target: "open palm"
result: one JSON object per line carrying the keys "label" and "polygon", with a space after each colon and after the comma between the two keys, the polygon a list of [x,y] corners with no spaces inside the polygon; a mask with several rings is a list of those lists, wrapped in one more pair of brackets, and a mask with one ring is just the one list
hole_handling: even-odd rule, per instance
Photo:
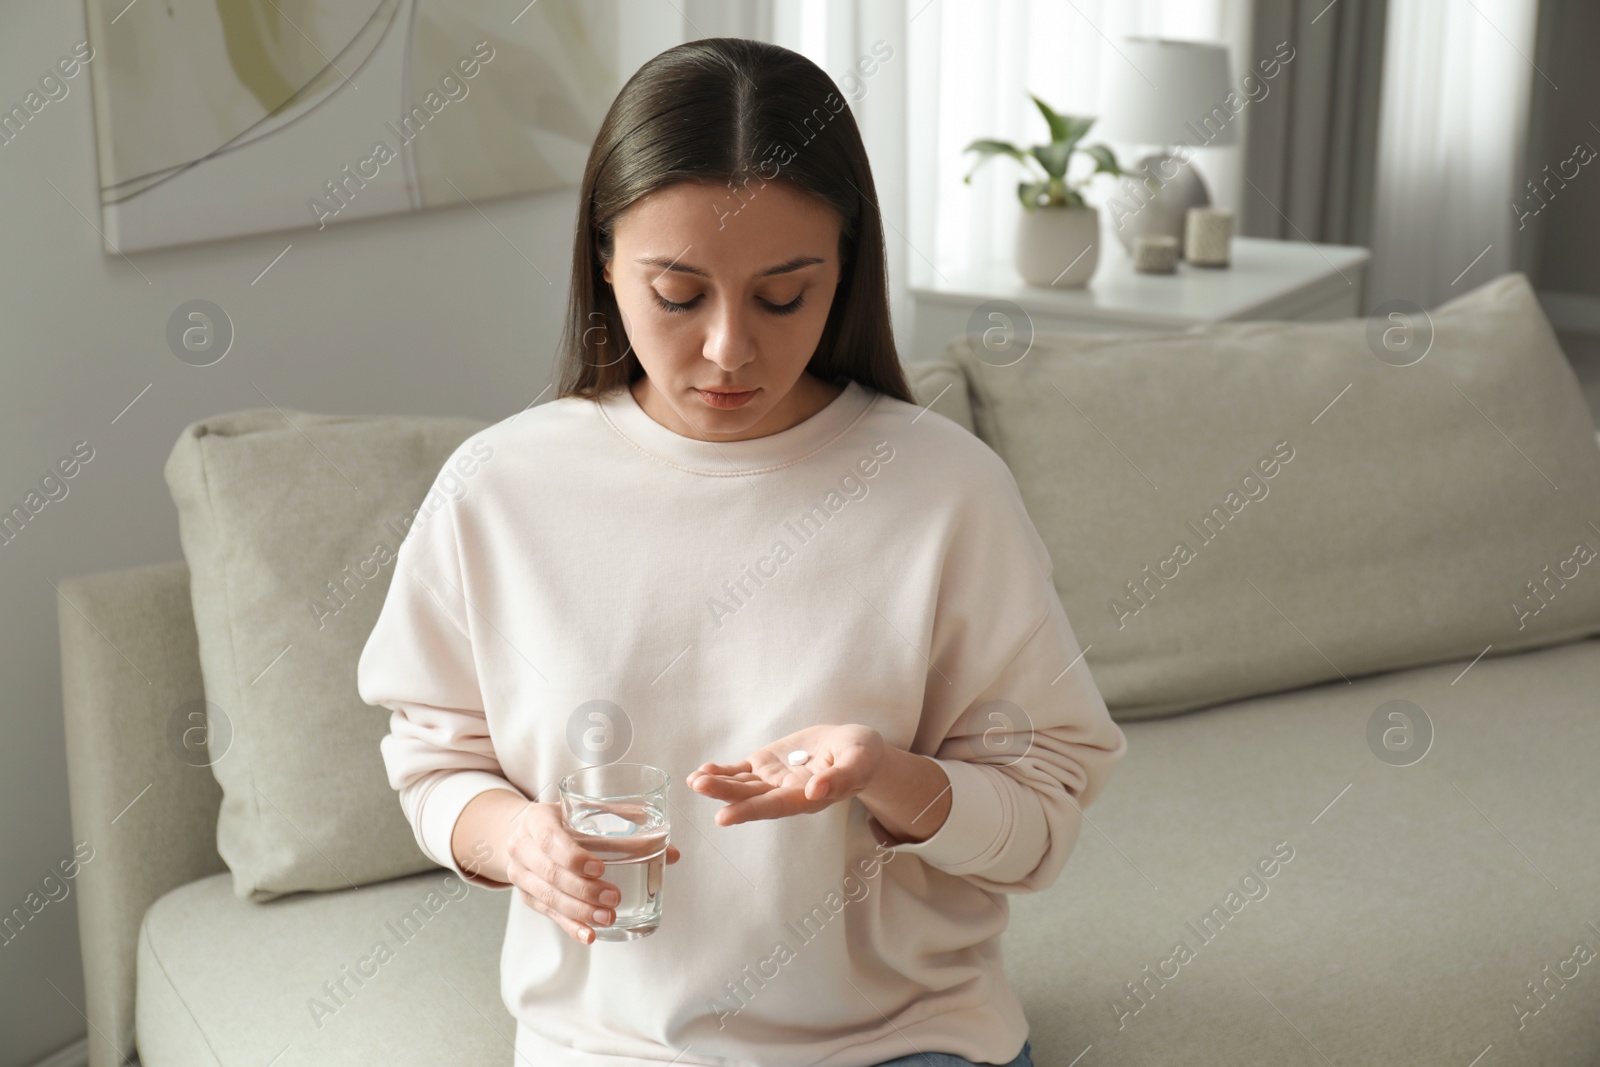
{"label": "open palm", "polygon": [[[726,826],[753,820],[815,813],[834,803],[851,798],[868,787],[882,761],[885,743],[878,731],[858,724],[812,726],[754,750],[744,761],[734,764],[704,763],[687,777],[688,786],[704,796],[728,802],[715,816],[718,825]],[[798,748],[810,753],[809,762],[791,767],[787,755]]]}

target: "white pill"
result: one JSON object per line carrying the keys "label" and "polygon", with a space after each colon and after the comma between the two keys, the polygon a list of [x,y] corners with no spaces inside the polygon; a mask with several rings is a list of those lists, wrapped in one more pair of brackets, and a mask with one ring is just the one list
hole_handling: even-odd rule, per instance
{"label": "white pill", "polygon": [[788,754],[787,760],[790,766],[795,766],[803,764],[809,759],[809,755],[805,750],[797,749]]}

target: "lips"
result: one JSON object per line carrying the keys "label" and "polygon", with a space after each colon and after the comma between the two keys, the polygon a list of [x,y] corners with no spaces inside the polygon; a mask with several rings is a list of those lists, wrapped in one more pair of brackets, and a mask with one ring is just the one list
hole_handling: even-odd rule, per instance
{"label": "lips", "polygon": [[720,409],[730,409],[739,407],[748,402],[758,392],[757,388],[735,391],[716,389],[704,389],[696,387],[695,391],[705,403],[712,407]]}

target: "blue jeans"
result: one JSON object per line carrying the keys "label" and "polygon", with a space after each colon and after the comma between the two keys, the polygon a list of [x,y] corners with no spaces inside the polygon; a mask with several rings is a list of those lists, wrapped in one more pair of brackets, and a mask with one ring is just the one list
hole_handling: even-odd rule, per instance
{"label": "blue jeans", "polygon": [[[929,1052],[911,1055],[880,1063],[874,1067],[982,1067],[963,1057],[946,1053]],[[1031,1042],[1027,1040],[1016,1058],[1002,1067],[1034,1067],[1031,1058]]]}

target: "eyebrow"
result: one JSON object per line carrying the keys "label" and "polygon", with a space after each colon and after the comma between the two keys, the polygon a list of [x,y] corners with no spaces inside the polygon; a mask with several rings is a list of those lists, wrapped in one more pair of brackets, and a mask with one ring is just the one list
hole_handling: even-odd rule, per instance
{"label": "eyebrow", "polygon": [[[663,257],[641,257],[635,261],[641,265],[658,266],[664,271],[668,270],[705,277],[709,277],[709,273],[704,269]],[[823,258],[812,256],[798,256],[788,261],[759,272],[756,277],[764,277],[788,273],[813,265],[825,262]]]}

